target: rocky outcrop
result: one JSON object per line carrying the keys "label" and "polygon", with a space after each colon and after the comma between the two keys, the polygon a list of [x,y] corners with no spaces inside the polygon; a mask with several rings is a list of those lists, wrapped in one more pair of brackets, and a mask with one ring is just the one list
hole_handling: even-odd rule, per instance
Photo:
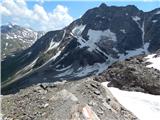
{"label": "rocky outcrop", "polygon": [[[109,81],[109,82],[108,86],[116,87],[124,90],[135,91],[144,92],[153,94],[160,95],[160,71],[156,69],[145,67],[148,65],[152,63],[145,61],[147,60],[146,57],[142,56],[138,56],[128,59],[124,60],[126,61],[121,61],[117,62],[112,65],[104,72],[98,77],[95,78],[95,80],[103,82],[104,81]],[[154,56],[156,57],[158,54]]]}
{"label": "rocky outcrop", "polygon": [[2,111],[3,119],[7,120],[9,119],[32,120],[32,119],[39,120],[47,120],[45,119],[52,120],[80,120],[84,119],[86,120],[90,119],[95,120],[137,120],[137,119],[132,113],[127,110],[121,105],[118,102],[112,95],[108,89],[103,87],[100,83],[92,80],[92,78],[88,78],[78,81],[62,82],[50,83],[46,83],[35,85],[32,86],[25,89],[23,89],[19,92],[15,94],[5,95],[7,96],[2,96]]}

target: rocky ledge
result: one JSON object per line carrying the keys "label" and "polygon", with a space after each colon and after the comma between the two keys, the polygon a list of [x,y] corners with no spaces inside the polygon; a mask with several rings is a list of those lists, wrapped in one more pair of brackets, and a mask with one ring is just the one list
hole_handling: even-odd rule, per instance
{"label": "rocky ledge", "polygon": [[[146,67],[146,66],[151,64],[152,63],[148,62],[146,56],[142,55],[138,56],[127,59],[124,61],[119,61],[113,64],[105,71],[99,76],[94,78],[97,81],[103,82],[105,81],[109,81],[109,82],[108,86],[112,87],[116,87],[123,90],[134,91],[143,92],[158,95],[160,95],[160,71],[152,67],[150,68]],[[159,56],[158,51],[157,52],[153,58]]]}
{"label": "rocky ledge", "polygon": [[3,96],[2,97],[2,111],[3,119],[6,120],[16,119],[23,120],[59,120],[83,120],[81,119],[88,120],[137,120],[137,119],[132,113],[127,110],[121,105],[118,102],[112,95],[108,89],[103,87],[100,83],[95,81],[94,82],[92,78],[88,78],[81,80],[77,81],[63,82],[50,83],[46,83],[35,85],[32,86],[25,89],[22,89],[19,93]]}

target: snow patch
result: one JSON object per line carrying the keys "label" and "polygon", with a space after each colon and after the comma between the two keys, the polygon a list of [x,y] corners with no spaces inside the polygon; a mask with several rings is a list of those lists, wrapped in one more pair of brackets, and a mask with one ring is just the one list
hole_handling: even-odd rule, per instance
{"label": "snow patch", "polygon": [[33,30],[29,28],[25,28],[27,31],[32,32],[33,32]]}
{"label": "snow patch", "polygon": [[63,73],[60,73],[54,77],[61,77],[68,76],[81,77],[89,75],[91,73],[93,73],[97,75],[100,73],[101,73],[105,70],[106,70],[108,66],[112,64],[112,63],[116,61],[116,59],[111,58],[113,57],[108,56],[108,61],[107,59],[105,63],[94,63],[96,64],[89,66],[91,65],[84,66],[86,67],[81,67],[77,70],[75,70],[69,66],[63,69],[57,70],[58,71],[63,71]]}
{"label": "snow patch", "polygon": [[53,39],[52,40],[49,47],[46,52],[47,52],[52,49],[57,47],[58,45],[59,47],[60,42],[54,42]]}
{"label": "snow patch", "polygon": [[8,25],[9,29],[10,28],[14,27],[12,25]]}
{"label": "snow patch", "polygon": [[144,44],[143,47],[145,53],[148,54],[150,52],[148,50],[150,43],[148,43],[148,42]]}
{"label": "snow patch", "polygon": [[144,46],[144,37],[145,33],[144,26],[144,22],[143,20],[142,27],[140,27],[140,28],[142,32],[142,43]]}
{"label": "snow patch", "polygon": [[13,39],[13,37],[7,34],[6,35],[6,39]]}
{"label": "snow patch", "polygon": [[13,38],[18,38],[17,35],[16,36],[14,33]]}
{"label": "snow patch", "polygon": [[[60,41],[59,42],[55,42],[54,39],[54,38],[51,40],[49,48],[45,51],[45,53],[52,49],[53,49],[59,46],[59,45],[65,36],[66,32],[66,30],[64,30],[63,35]],[[55,37],[56,37],[56,36],[55,35]]]}
{"label": "snow patch", "polygon": [[[59,61],[60,61],[66,57],[66,55],[67,57],[69,53],[64,54],[62,57],[61,57]],[[57,62],[58,62],[58,61],[57,60]]]}
{"label": "snow patch", "polygon": [[66,70],[66,71],[55,76],[56,77],[61,77],[69,75],[70,75],[75,71],[73,69],[70,69]]}
{"label": "snow patch", "polygon": [[111,87],[107,87],[108,82],[103,82],[102,85],[103,85],[109,89],[113,95],[120,103],[121,104],[127,109],[137,116],[140,120],[160,120],[160,95],[154,95],[138,92],[125,91],[115,88]]}
{"label": "snow patch", "polygon": [[121,32],[125,34],[126,33],[125,29],[120,29]]}
{"label": "snow patch", "polygon": [[103,63],[95,63],[95,64],[91,66],[87,66],[82,68],[82,67],[78,69],[78,71],[73,75],[79,77],[85,76],[90,74],[89,73],[95,72],[96,74],[97,75],[102,72],[106,69],[107,69],[108,65],[109,64]]}
{"label": "snow patch", "polygon": [[31,51],[26,54],[29,56],[33,53]]}
{"label": "snow patch", "polygon": [[160,14],[160,11],[158,11],[154,14]]}
{"label": "snow patch", "polygon": [[145,33],[144,26],[144,20],[141,27],[140,23],[138,23],[135,19],[135,21],[137,24],[139,28],[142,32],[142,35],[141,35],[143,47],[145,50],[144,45],[145,47],[144,37]]}
{"label": "snow patch", "polygon": [[27,70],[33,67],[38,59],[37,57],[35,60],[24,68],[24,70]]}
{"label": "snow patch", "polygon": [[62,65],[57,65],[56,68],[58,68]]}
{"label": "snow patch", "polygon": [[152,20],[153,23],[155,23],[159,20]]}
{"label": "snow patch", "polygon": [[128,50],[127,49],[126,54],[118,54],[120,60],[124,60],[130,57],[136,56],[142,54],[146,53],[146,54],[150,53],[148,51],[149,43],[145,43],[143,47],[144,48],[140,48],[133,50]]}
{"label": "snow patch", "polygon": [[6,42],[5,46],[7,47],[8,46],[8,42]]}
{"label": "snow patch", "polygon": [[115,41],[117,41],[116,35],[113,31],[112,33],[110,29],[108,29],[104,31],[92,30],[90,29],[88,32],[89,39],[92,40],[96,41],[100,40],[101,37],[106,37],[110,40]]}
{"label": "snow patch", "polygon": [[151,64],[149,65],[147,65],[147,67],[152,68],[152,67],[158,70],[160,70],[160,56],[156,57],[153,57],[157,54],[153,54],[149,55],[145,58],[147,58],[147,62],[151,62]]}
{"label": "snow patch", "polygon": [[107,58],[106,62],[102,63],[96,63],[93,65],[89,66],[89,65],[82,68],[81,66],[79,69],[75,72],[77,73],[73,73],[73,76],[82,77],[83,76],[90,75],[88,74],[93,73],[97,75],[100,73],[101,73],[105,70],[106,70],[108,66],[109,66],[116,61],[118,60],[113,58],[109,55],[107,55],[108,59]]}
{"label": "snow patch", "polygon": [[115,47],[113,48],[112,48],[115,52],[119,52],[118,51]]}
{"label": "snow patch", "polygon": [[108,29],[104,31],[92,30],[91,29],[89,30],[87,35],[89,36],[89,40],[86,41],[86,40],[81,37],[78,38],[78,42],[80,43],[80,47],[79,45],[80,48],[87,47],[88,47],[88,50],[92,52],[93,50],[98,49],[98,46],[95,44],[97,43],[104,37],[109,40],[116,41],[117,41],[116,34],[110,31],[110,29]]}
{"label": "snow patch", "polygon": [[137,16],[134,17],[131,18],[137,23],[137,24],[139,28],[142,32],[142,42],[144,46],[144,37],[145,33],[144,26],[144,22],[143,20],[142,27],[138,21],[139,20],[141,19]]}
{"label": "snow patch", "polygon": [[16,55],[12,54],[11,57],[14,57]]}
{"label": "snow patch", "polygon": [[72,65],[68,66],[64,68],[60,69],[56,69],[56,71],[64,71],[72,67],[70,66]]}
{"label": "snow patch", "polygon": [[86,25],[78,25],[80,26],[76,26],[72,31],[72,34],[76,36],[80,36],[84,29],[85,29]]}
{"label": "snow patch", "polygon": [[137,22],[137,21],[141,20],[141,18],[137,16],[133,16],[132,19]]}

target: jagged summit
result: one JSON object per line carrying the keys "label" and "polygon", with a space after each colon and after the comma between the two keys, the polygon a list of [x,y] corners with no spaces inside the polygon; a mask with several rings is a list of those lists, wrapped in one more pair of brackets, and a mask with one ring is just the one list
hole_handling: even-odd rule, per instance
{"label": "jagged summit", "polygon": [[13,22],[9,22],[5,25],[8,26],[13,26],[17,24]]}
{"label": "jagged summit", "polygon": [[134,5],[127,5],[126,8],[137,11],[140,10]]}
{"label": "jagged summit", "polygon": [[102,4],[98,7],[102,8],[106,8],[108,6],[104,3],[100,3]]}

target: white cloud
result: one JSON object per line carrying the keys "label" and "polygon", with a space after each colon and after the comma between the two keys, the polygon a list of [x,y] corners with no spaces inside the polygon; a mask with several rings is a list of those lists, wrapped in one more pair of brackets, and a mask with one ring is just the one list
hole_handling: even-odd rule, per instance
{"label": "white cloud", "polygon": [[11,15],[10,11],[6,9],[6,8],[1,5],[0,6],[0,12],[2,15],[6,15],[7,16]]}
{"label": "white cloud", "polygon": [[37,4],[34,6],[34,14],[35,12],[34,18],[39,19],[40,17],[42,21],[47,21],[47,23],[49,19],[47,14],[43,7]]}
{"label": "white cloud", "polygon": [[73,17],[70,15],[67,7],[61,5],[57,5],[51,12],[47,12],[43,7],[42,5],[36,4],[34,5],[33,9],[29,9],[27,5],[25,0],[3,0],[3,1],[0,5],[0,12],[3,16],[1,17],[10,17],[11,22],[13,22],[17,23],[21,25],[26,25],[26,24],[31,26],[32,27],[36,28],[38,30],[46,30],[44,31],[55,30],[60,29],[64,27],[73,21]]}

